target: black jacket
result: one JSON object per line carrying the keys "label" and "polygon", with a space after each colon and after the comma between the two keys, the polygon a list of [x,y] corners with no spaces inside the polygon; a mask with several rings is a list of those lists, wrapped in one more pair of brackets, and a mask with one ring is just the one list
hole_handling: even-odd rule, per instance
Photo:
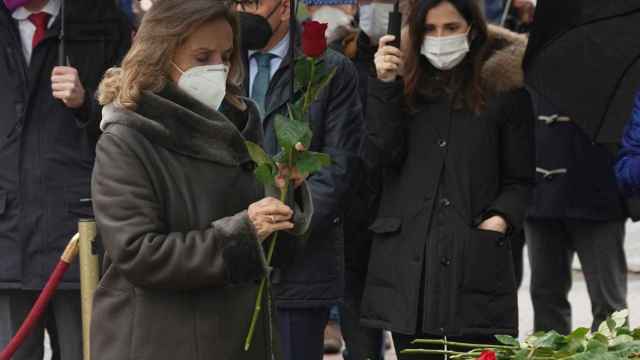
{"label": "black jacket", "polygon": [[371,228],[375,234],[362,308],[363,321],[365,325],[410,335],[423,332],[435,336],[474,336],[498,334],[515,334],[517,330],[517,294],[509,237],[496,232],[477,230],[478,223],[493,214],[503,215],[513,231],[521,228],[533,178],[533,113],[529,95],[522,87],[522,76],[519,66],[524,49],[524,41],[513,38],[491,56],[484,66],[483,75],[486,86],[496,90],[497,95],[489,99],[486,110],[478,115],[466,110],[452,110],[449,100],[421,102],[414,113],[404,111],[402,82],[385,83],[372,79],[369,85],[368,115],[369,138],[378,149],[377,158],[385,169],[383,191],[378,218]]}
{"label": "black jacket", "polygon": [[[57,64],[58,34],[60,27],[60,16],[47,32],[45,38],[34,50],[30,65],[26,65],[17,25],[4,5],[0,5],[0,127],[0,288],[41,289],[72,235],[77,232],[78,218],[92,218],[89,181],[93,166],[95,142],[97,138],[100,109],[93,96],[105,70],[117,63],[128,49],[130,42],[130,31],[125,18],[111,5],[113,11],[100,14],[109,21],[84,24],[78,23],[68,24],[66,40],[67,56],[72,66],[77,68],[87,95],[84,106],[77,110],[69,109],[61,102],[53,98],[50,79],[53,67]],[[78,287],[79,275],[74,265],[62,281],[62,288]],[[73,8],[68,6],[69,22],[73,20]]]}
{"label": "black jacket", "polygon": [[[324,58],[327,68],[336,68],[335,76],[311,107],[309,118],[313,132],[313,137],[310,150],[324,152],[331,156],[333,164],[308,178],[314,204],[314,212],[311,231],[306,247],[290,260],[290,264],[275,271],[273,278],[275,296],[280,307],[303,307],[332,304],[341,299],[344,285],[344,248],[342,219],[345,211],[345,199],[352,183],[352,175],[358,162],[357,154],[361,136],[362,111],[358,93],[357,75],[353,66],[343,55],[329,49]],[[284,60],[272,79],[266,97],[266,113],[263,120],[265,136],[264,147],[269,154],[274,155],[279,151],[273,126],[275,114],[286,114],[287,109],[286,104],[292,100],[290,92],[291,76],[291,58],[290,53]],[[279,243],[274,256],[288,253]],[[248,77],[245,82],[245,90],[248,95],[249,83]],[[245,64],[248,70],[247,52],[245,50]],[[300,97],[302,92],[297,91],[293,96]],[[298,49],[296,55],[301,55]]]}
{"label": "black jacket", "polygon": [[[382,183],[382,174],[381,169],[373,164],[366,163],[366,154],[372,143],[363,135],[359,150],[360,160],[353,173],[353,186],[348,198],[347,211],[344,218],[345,250],[345,268],[358,280],[364,283],[368,266],[371,243],[373,235],[369,228],[374,220],[377,213]],[[366,106],[368,90],[368,83],[371,76],[375,75],[374,56],[377,47],[370,44],[369,37],[362,31],[358,31],[344,39],[333,43],[331,47],[349,57],[358,74],[358,92],[363,105],[363,115],[366,119]],[[364,135],[366,131],[364,126],[360,129]],[[362,284],[345,284],[360,287]]]}
{"label": "black jacket", "polygon": [[531,91],[537,118],[535,127],[536,149],[536,184],[531,205],[528,211],[528,217],[534,219],[570,219],[600,221],[622,221],[628,216],[625,202],[618,188],[614,171],[615,152],[602,145],[590,141],[586,134],[561,113],[541,95]]}

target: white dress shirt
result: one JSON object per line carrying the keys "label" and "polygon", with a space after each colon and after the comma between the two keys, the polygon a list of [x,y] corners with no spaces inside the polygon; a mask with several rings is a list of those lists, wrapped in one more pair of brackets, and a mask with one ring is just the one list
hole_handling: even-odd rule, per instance
{"label": "white dress shirt", "polygon": [[[28,65],[30,62],[32,51],[32,43],[36,28],[34,24],[29,20],[29,16],[33,13],[23,7],[19,7],[13,12],[12,16],[17,23],[20,35],[23,53]],[[60,0],[49,0],[47,4],[38,12],[45,12],[49,14],[50,18],[48,24],[49,29],[53,24],[60,11]]]}
{"label": "white dress shirt", "polygon": [[[285,37],[278,42],[268,53],[275,55],[270,62],[270,78],[272,78],[279,68],[283,60],[286,56],[289,48],[289,42],[290,36],[288,32]],[[248,51],[249,61],[249,77],[250,81],[249,86],[249,90],[250,98],[252,95],[253,87],[253,83],[258,70],[258,65],[256,59],[252,56],[259,51]]]}

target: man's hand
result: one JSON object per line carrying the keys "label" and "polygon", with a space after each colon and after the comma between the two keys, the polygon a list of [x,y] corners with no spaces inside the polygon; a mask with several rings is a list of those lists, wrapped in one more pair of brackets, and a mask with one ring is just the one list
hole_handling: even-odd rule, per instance
{"label": "man's hand", "polygon": [[[294,185],[294,189],[299,188],[304,182],[309,175],[308,173],[301,173],[295,168],[291,169],[287,166],[283,164],[278,164],[279,172],[276,178],[276,186],[281,189],[285,188],[287,177]],[[306,151],[305,146],[301,143],[297,143],[295,146],[295,150],[301,152]]]}
{"label": "man's hand", "polygon": [[64,67],[58,66],[53,69],[51,80],[52,86],[52,90],[54,98],[61,100],[67,107],[75,109],[75,108],[79,108],[84,104],[85,98],[85,90],[80,81],[78,71],[72,67]]}

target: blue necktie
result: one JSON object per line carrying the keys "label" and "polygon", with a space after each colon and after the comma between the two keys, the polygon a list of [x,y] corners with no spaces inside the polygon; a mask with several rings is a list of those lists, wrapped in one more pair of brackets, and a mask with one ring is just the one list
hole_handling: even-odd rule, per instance
{"label": "blue necktie", "polygon": [[268,53],[255,53],[253,56],[257,63],[258,68],[253,82],[252,89],[251,98],[256,101],[264,115],[265,111],[265,105],[266,96],[269,85],[271,74],[271,60],[276,55]]}

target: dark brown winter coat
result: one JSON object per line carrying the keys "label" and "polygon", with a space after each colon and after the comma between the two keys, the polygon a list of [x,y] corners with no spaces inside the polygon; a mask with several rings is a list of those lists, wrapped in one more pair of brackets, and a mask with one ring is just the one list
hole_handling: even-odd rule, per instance
{"label": "dark brown winter coat", "polygon": [[[243,347],[254,305],[259,279],[266,271],[264,255],[246,211],[249,205],[263,197],[263,187],[256,182],[253,172],[254,167],[244,144],[245,139],[260,143],[262,137],[257,109],[252,104],[244,113],[224,102],[224,114],[209,109],[169,84],[164,90],[157,94],[145,92],[135,112],[109,105],[105,107],[102,125],[104,132],[98,143],[93,183],[93,196],[97,224],[107,255],[107,269],[95,294],[91,334],[92,358],[96,360],[162,360],[167,359],[272,360],[273,346],[269,308],[265,296],[251,351],[245,352]],[[298,209],[296,216],[300,231],[304,231],[310,215]],[[292,237],[281,241],[298,240]],[[311,196],[304,192],[307,201]]]}

